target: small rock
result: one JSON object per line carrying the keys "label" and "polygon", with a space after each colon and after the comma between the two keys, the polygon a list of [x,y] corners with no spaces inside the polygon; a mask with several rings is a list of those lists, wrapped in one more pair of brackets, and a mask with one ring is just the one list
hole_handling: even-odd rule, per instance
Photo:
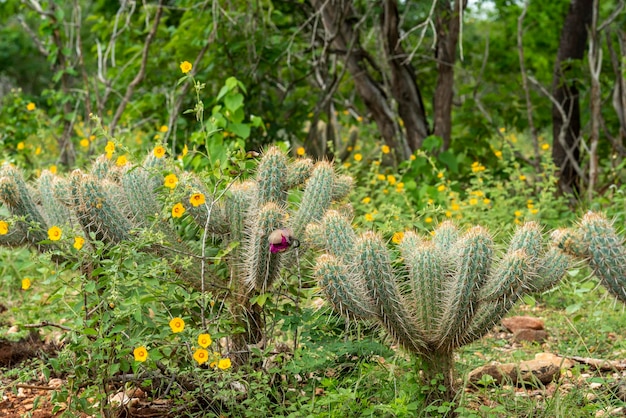
{"label": "small rock", "polygon": [[118,406],[125,405],[129,403],[130,399],[124,392],[119,392],[109,397],[109,403],[114,406]]}
{"label": "small rock", "polygon": [[60,388],[63,384],[63,380],[59,378],[52,378],[48,383],[48,387],[53,388]]}
{"label": "small rock", "polygon": [[519,330],[524,329],[540,330],[544,330],[544,323],[542,319],[526,316],[512,316],[514,317],[503,318],[501,322],[504,327],[505,327],[513,333]]}
{"label": "small rock", "polygon": [[[549,361],[558,367],[565,369],[569,369],[575,366],[576,362],[556,355],[552,353],[546,352],[541,353],[537,353],[535,356],[535,360],[540,360]],[[565,373],[568,377],[572,377],[574,375],[569,371]]]}
{"label": "small rock", "polygon": [[527,342],[534,342],[541,343],[545,342],[548,336],[547,332],[543,330],[527,329],[518,329],[514,334],[513,340],[518,343],[526,341]]}
{"label": "small rock", "polygon": [[14,334],[18,332],[19,332],[19,327],[17,325],[13,325],[8,329],[6,333],[7,335]]}

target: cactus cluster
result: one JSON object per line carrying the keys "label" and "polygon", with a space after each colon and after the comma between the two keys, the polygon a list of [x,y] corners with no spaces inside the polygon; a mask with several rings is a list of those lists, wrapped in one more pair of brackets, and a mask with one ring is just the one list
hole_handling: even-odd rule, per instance
{"label": "cactus cluster", "polygon": [[585,261],[594,272],[604,286],[614,295],[626,304],[626,248],[623,240],[617,233],[612,223],[601,214],[592,212],[587,212],[576,226],[568,229],[557,229],[551,235],[557,246],[569,254]]}
{"label": "cactus cluster", "polygon": [[[28,243],[43,251],[56,247],[47,242],[47,230],[54,225],[69,233],[83,236],[87,243],[97,241],[113,245],[125,241],[142,241],[144,231],[151,231],[153,244],[146,249],[173,263],[183,279],[198,289],[205,288],[200,285],[201,277],[210,278],[207,282],[220,281],[216,288],[227,289],[227,295],[244,310],[251,309],[249,302],[253,295],[268,290],[277,279],[283,266],[294,261],[294,251],[286,251],[292,243],[303,242],[300,253],[306,249],[305,232],[308,223],[321,219],[332,202],[344,199],[351,190],[352,178],[336,174],[331,163],[300,158],[292,161],[277,147],[270,147],[263,153],[255,174],[251,179],[233,182],[220,194],[211,193],[198,176],[179,170],[164,159],[150,154],[142,164],[118,167],[104,156],[97,158],[89,171],[75,170],[65,177],[45,171],[30,187],[17,167],[6,165],[0,171],[0,199],[13,215],[8,233],[0,237],[0,245],[19,245]],[[204,255],[200,250],[207,239],[223,248],[231,244],[233,249],[224,260],[230,269],[228,277],[209,276],[209,263],[183,263],[181,268],[176,263],[185,254],[197,260]],[[175,221],[168,220],[172,204],[172,195],[181,201],[186,210],[186,219],[179,224],[195,225],[196,234],[181,235]],[[164,171],[176,171],[181,182],[172,193],[164,187]],[[189,198],[195,194],[202,194],[205,204],[193,204]],[[270,237],[277,232],[280,246],[270,242]]]}
{"label": "cactus cluster", "polygon": [[569,257],[557,248],[544,244],[538,223],[530,222],[519,227],[511,239],[508,248],[501,256],[497,256],[492,236],[484,227],[476,226],[463,233],[450,222],[444,222],[435,230],[432,237],[425,237],[410,231],[405,232],[398,249],[399,257],[395,260],[382,237],[375,232],[356,233],[347,217],[331,210],[324,217],[320,223],[309,227],[311,241],[323,246],[326,252],[317,258],[315,274],[324,293],[337,312],[352,318],[373,318],[379,320],[387,332],[406,349],[424,358],[428,379],[443,373],[445,383],[452,394],[452,350],[483,336],[507,312],[524,293],[541,291],[552,286],[563,276],[569,263]]}

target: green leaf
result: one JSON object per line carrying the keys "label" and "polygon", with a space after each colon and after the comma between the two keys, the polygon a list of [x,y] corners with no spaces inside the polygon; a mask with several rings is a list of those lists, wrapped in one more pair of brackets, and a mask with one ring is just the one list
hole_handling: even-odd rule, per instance
{"label": "green leaf", "polygon": [[92,336],[97,336],[98,334],[98,333],[95,329],[91,328],[84,328],[83,332],[85,335]]}
{"label": "green leaf", "polygon": [[230,89],[227,87],[229,86],[223,86],[220,90],[216,99],[216,101],[220,101],[229,91]]}
{"label": "green leaf", "polygon": [[84,288],[85,292],[89,293],[93,293],[94,292],[96,287],[96,283],[93,281],[89,281],[85,284]]}
{"label": "green leaf", "polygon": [[242,94],[238,93],[239,94],[232,95],[228,95],[224,98],[224,102],[227,108],[233,112],[234,112],[243,106],[243,104],[244,98]]}
{"label": "green leaf", "polygon": [[227,87],[231,90],[235,88],[238,84],[238,80],[234,77],[230,77],[226,80],[225,85]]}
{"label": "green leaf", "polygon": [[448,151],[443,151],[445,152],[440,153],[438,157],[439,161],[440,161],[446,165],[451,172],[456,173],[458,172],[458,164],[457,160],[455,156],[452,152]]}
{"label": "green leaf", "polygon": [[236,135],[244,139],[247,139],[250,135],[251,128],[248,124],[232,123],[231,123],[228,128],[228,129]]}

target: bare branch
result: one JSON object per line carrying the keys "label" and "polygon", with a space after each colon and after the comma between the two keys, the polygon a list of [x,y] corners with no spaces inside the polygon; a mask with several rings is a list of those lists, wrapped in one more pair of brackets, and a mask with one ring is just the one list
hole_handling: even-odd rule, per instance
{"label": "bare branch", "polygon": [[523,24],[528,8],[528,0],[524,5],[522,12],[518,18],[517,27],[517,42],[521,76],[522,78],[522,84],[525,95],[527,115],[527,118],[530,130],[533,140],[533,147],[535,156],[533,165],[537,173],[541,172],[540,156],[537,131],[534,125],[533,116],[533,107],[530,97],[530,93],[524,59],[523,34]]}
{"label": "bare branch", "polygon": [[128,86],[125,94],[121,102],[116,111],[110,126],[110,133],[113,135],[118,122],[121,117],[133,94],[136,87],[142,82],[145,77],[149,50],[151,44],[156,34],[162,13],[163,9],[163,0],[159,0],[156,14],[154,18],[152,27],[146,38],[143,49],[140,70]]}

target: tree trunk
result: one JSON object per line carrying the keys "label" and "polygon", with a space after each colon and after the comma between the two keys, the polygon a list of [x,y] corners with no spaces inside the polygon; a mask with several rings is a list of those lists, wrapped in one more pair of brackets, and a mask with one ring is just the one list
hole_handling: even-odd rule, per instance
{"label": "tree trunk", "polygon": [[554,104],[552,109],[553,135],[554,141],[552,155],[554,163],[559,167],[559,186],[562,192],[569,193],[578,191],[580,178],[580,151],[579,138],[581,125],[580,120],[580,110],[578,89],[575,80],[567,80],[572,68],[572,60],[582,60],[586,48],[588,28],[591,22],[593,10],[593,0],[571,0],[570,7],[563,26],[554,69],[552,90],[555,101],[560,105]]}
{"label": "tree trunk", "polygon": [[[444,402],[452,402],[456,395],[457,389],[455,385],[454,350],[442,350],[434,351],[427,356],[420,357],[421,369],[423,374],[424,386],[430,388],[426,394],[425,404],[428,405]],[[445,386],[445,393],[440,390],[439,385]]]}
{"label": "tree trunk", "polygon": [[448,149],[451,141],[452,107],[454,92],[454,67],[456,59],[456,53],[461,25],[462,13],[466,6],[466,0],[455,0],[454,3],[447,1],[438,2],[435,22],[437,37],[437,47],[435,55],[437,63],[438,75],[434,99],[434,134],[442,138],[444,150]]}
{"label": "tree trunk", "polygon": [[429,129],[422,98],[416,79],[415,72],[411,64],[407,61],[408,57],[401,45],[398,26],[399,20],[396,0],[385,0],[382,18],[382,28],[386,55],[390,66],[391,74],[391,92],[398,105],[398,112],[404,123],[409,149],[413,152],[420,148],[424,139],[429,135]]}
{"label": "tree trunk", "polygon": [[406,139],[400,136],[396,127],[395,114],[388,102],[388,98],[381,84],[369,73],[368,64],[375,65],[373,60],[366,51],[361,48],[358,33],[353,29],[354,17],[351,0],[311,0],[312,5],[321,17],[325,32],[325,43],[330,44],[337,53],[342,54],[347,70],[353,78],[357,92],[370,112],[379,129],[380,134],[387,145],[396,151],[397,159],[407,159],[411,152]]}

